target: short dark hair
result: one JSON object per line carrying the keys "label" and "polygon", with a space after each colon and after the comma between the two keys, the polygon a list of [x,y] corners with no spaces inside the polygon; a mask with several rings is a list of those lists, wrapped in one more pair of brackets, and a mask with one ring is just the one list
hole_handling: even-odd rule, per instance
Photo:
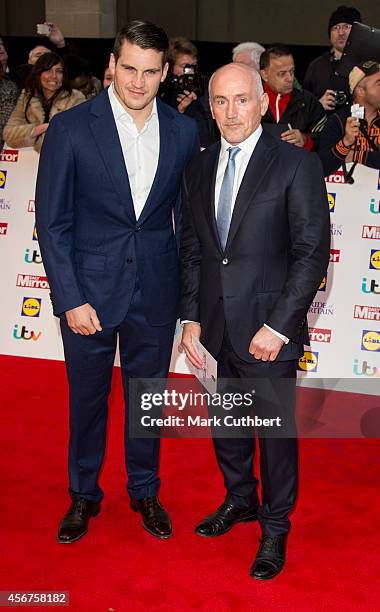
{"label": "short dark hair", "polygon": [[136,45],[143,49],[153,49],[163,53],[163,65],[166,61],[167,53],[169,45],[168,37],[165,31],[161,28],[150,22],[141,20],[133,20],[119,30],[116,36],[113,51],[116,63],[119,58],[122,46],[125,41]]}
{"label": "short dark hair", "polygon": [[183,55],[188,55],[198,58],[198,50],[192,42],[186,38],[182,36],[178,36],[170,39],[169,43],[168,56],[168,61],[173,65],[175,64],[178,56]]}
{"label": "short dark hair", "polygon": [[284,44],[280,43],[276,43],[267,48],[260,56],[260,69],[266,69],[269,65],[272,57],[276,57],[291,56],[292,54],[289,48]]}

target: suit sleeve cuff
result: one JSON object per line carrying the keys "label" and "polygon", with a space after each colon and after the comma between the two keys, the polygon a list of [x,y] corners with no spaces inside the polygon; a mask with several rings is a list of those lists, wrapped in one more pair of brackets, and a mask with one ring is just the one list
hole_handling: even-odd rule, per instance
{"label": "suit sleeve cuff", "polygon": [[182,327],[185,323],[194,323],[200,325],[200,322],[196,321],[188,320],[181,320],[180,323]]}
{"label": "suit sleeve cuff", "polygon": [[290,343],[289,342],[289,338],[278,332],[266,324],[264,322],[264,327],[265,327],[273,333],[278,337],[286,344]]}

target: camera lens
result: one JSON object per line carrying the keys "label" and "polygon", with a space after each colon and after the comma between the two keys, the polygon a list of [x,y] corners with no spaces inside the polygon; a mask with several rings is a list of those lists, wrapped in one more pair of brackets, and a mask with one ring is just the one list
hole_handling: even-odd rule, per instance
{"label": "camera lens", "polygon": [[344,105],[347,101],[347,96],[345,92],[343,91],[336,91],[334,92],[335,96],[335,101],[337,106],[339,106]]}

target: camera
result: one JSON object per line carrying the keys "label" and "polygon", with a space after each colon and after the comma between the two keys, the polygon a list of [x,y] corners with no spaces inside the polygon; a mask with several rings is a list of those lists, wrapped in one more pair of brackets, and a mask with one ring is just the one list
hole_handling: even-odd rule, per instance
{"label": "camera", "polygon": [[172,74],[168,75],[164,83],[165,90],[169,90],[177,95],[182,94],[186,91],[190,93],[195,92],[197,96],[203,95],[203,79],[196,66],[190,64],[186,64],[183,69],[183,74],[179,76]]}
{"label": "camera", "polygon": [[336,106],[341,106],[347,103],[347,95],[344,91],[340,91],[336,90],[334,91],[335,101]]}
{"label": "camera", "polygon": [[45,23],[40,23],[42,24],[37,24],[36,27],[37,34],[46,36],[50,36],[49,35],[51,31],[51,27],[50,25]]}

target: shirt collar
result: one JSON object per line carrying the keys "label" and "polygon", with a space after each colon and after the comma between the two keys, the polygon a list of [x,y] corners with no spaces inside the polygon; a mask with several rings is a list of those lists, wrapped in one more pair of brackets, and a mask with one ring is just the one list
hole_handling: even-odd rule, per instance
{"label": "shirt collar", "polygon": [[227,154],[227,149],[233,146],[237,146],[245,153],[251,155],[261,135],[263,130],[261,124],[260,124],[252,134],[246,139],[237,145],[232,145],[221,136],[221,154]]}
{"label": "shirt collar", "polygon": [[[114,83],[112,82],[108,89],[109,98],[111,106],[115,121],[119,121],[121,120],[126,121],[134,125],[134,121],[131,115],[127,111],[122,104],[118,98],[114,90]],[[152,111],[145,123],[146,125],[151,121],[152,117],[157,115],[157,105],[156,98],[154,98],[153,103]]]}

